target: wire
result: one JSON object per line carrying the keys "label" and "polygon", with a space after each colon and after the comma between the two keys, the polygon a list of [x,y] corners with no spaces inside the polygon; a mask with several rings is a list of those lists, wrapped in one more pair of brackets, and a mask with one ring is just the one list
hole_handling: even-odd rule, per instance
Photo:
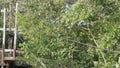
{"label": "wire", "polygon": [[74,43],[80,44],[80,46],[84,46],[82,45],[87,46],[88,46],[93,48],[103,50],[101,51],[107,52],[113,54],[120,54],[120,51],[115,51],[107,49],[103,49],[96,46],[91,46],[91,44],[86,43],[88,44],[80,42],[73,40],[69,39],[65,39],[67,40]]}

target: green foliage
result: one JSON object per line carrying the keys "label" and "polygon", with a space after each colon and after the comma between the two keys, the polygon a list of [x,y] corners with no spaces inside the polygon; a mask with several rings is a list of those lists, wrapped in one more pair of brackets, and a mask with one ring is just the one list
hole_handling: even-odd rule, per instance
{"label": "green foliage", "polygon": [[[27,12],[23,13],[25,15],[18,14],[19,18],[19,28],[23,33],[24,39],[25,39],[24,43],[20,44],[21,48],[24,52],[24,60],[31,64],[36,68],[46,68],[44,67],[51,68],[114,68],[116,63],[118,62],[118,59],[119,55],[117,54],[110,53],[111,49],[113,51],[119,50],[120,32],[120,26],[119,22],[120,16],[120,4],[118,0],[88,0],[90,1],[84,0],[76,0],[73,4],[72,2],[71,4],[72,0],[68,1],[62,0],[31,0],[24,6],[27,8]],[[66,8],[66,3],[71,6],[67,7]],[[80,24],[81,21],[84,21],[83,24]],[[106,50],[108,51],[104,51],[104,49]],[[83,44],[79,43],[82,42]]]}

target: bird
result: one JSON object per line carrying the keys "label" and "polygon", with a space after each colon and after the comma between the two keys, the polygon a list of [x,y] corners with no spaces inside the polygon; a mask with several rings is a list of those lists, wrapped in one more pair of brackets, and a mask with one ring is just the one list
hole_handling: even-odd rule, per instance
{"label": "bird", "polygon": [[80,26],[85,26],[86,24],[87,23],[83,20],[80,20],[77,25]]}

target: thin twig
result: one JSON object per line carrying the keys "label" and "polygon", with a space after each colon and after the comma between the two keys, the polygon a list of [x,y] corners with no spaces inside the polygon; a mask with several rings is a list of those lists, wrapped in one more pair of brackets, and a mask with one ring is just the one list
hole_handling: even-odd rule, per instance
{"label": "thin twig", "polygon": [[[99,48],[99,46],[92,33],[89,28],[88,26],[88,30],[96,46]],[[101,55],[103,59],[105,64],[107,64],[107,62],[101,50],[99,49]]]}
{"label": "thin twig", "polygon": [[45,64],[39,59],[41,58],[37,58],[33,53],[31,53],[32,55],[36,60],[36,61],[40,62],[41,65],[45,68],[47,68]]}

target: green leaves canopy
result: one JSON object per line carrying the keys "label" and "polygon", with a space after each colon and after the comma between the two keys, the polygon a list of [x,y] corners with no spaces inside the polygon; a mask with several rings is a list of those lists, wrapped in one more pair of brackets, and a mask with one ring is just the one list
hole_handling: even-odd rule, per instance
{"label": "green leaves canopy", "polygon": [[[24,59],[29,63],[30,63],[37,68],[40,67],[58,68],[78,68],[80,67],[85,68],[89,68],[93,67],[100,68],[99,66],[103,66],[103,68],[111,67],[113,68],[117,62],[118,56],[117,54],[110,54],[108,50],[119,50],[118,45],[119,47],[120,32],[119,28],[120,24],[119,25],[120,13],[120,9],[119,5],[120,5],[119,1],[115,0],[111,0],[111,1],[107,0],[103,1],[104,0],[95,0],[87,1],[79,0],[74,2],[74,4],[71,4],[72,0],[71,1],[59,0],[34,0],[30,0],[27,5],[25,5],[27,8],[27,12],[24,13],[24,15],[19,14],[19,29],[22,30],[25,41],[24,43],[20,45],[25,54],[24,55]],[[85,25],[80,25],[79,27],[78,23],[81,21],[85,21]],[[66,8],[66,3],[69,7]],[[107,49],[107,51],[102,51],[105,49]],[[79,43],[82,42],[83,44]],[[94,49],[97,48],[99,49]]]}

